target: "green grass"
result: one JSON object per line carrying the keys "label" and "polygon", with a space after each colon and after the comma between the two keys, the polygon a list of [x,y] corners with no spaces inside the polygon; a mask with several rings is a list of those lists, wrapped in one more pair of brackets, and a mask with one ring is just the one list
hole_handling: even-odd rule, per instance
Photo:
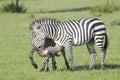
{"label": "green grass", "polygon": [[[27,12],[18,14],[16,13],[4,13],[0,12],[0,80],[117,80],[120,78],[119,73],[120,75],[120,52],[119,48],[120,42],[119,43],[120,37],[120,26],[118,25],[110,25],[114,22],[112,21],[120,20],[119,16],[118,18],[119,13],[118,11],[111,14],[105,14],[97,12],[93,13],[90,12],[89,9],[83,10],[80,9],[82,8],[90,7],[102,4],[106,2],[104,0],[100,0],[99,3],[95,0],[34,0],[36,1],[30,0],[20,0],[21,3],[24,4],[27,9]],[[90,17],[96,17],[102,20],[106,25],[109,39],[110,43],[107,51],[106,62],[106,69],[103,71],[99,69],[99,66],[101,58],[98,48],[96,48],[97,50],[97,57],[95,62],[96,68],[97,69],[91,70],[87,70],[86,66],[87,67],[89,63],[89,55],[85,45],[80,47],[74,47],[74,61],[76,68],[74,72],[67,71],[65,67],[64,61],[62,57],[63,56],[56,58],[57,64],[58,69],[55,71],[52,70],[51,63],[51,59],[49,64],[50,68],[50,72],[39,72],[43,59],[39,57],[37,53],[34,53],[34,58],[39,67],[37,70],[33,68],[28,57],[28,53],[31,47],[30,42],[30,37],[31,33],[29,30],[29,24],[35,19],[40,17],[51,17],[56,18],[63,21],[63,20],[74,19]],[[2,7],[2,5],[7,3],[11,1],[8,0],[4,0],[0,1],[0,7]],[[57,12],[50,13],[50,11],[55,11]],[[44,12],[46,13],[41,13],[41,9]],[[116,2],[119,1],[120,0],[116,0]]]}
{"label": "green grass", "polygon": [[116,11],[120,10],[120,6],[119,5],[111,6],[113,5],[108,5],[104,4],[106,5],[95,6],[91,8],[91,12],[95,12],[106,13],[112,13]]}

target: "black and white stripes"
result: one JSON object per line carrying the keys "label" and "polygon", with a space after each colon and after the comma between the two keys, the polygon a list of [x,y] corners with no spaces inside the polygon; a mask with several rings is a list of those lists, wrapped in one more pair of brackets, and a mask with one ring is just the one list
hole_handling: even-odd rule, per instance
{"label": "black and white stripes", "polygon": [[105,33],[105,28],[104,23],[99,20],[95,18],[88,18],[90,19],[85,19],[71,20],[66,21],[62,22],[63,27],[61,28],[65,29],[66,33],[73,39],[73,45],[80,45],[88,43],[95,35],[102,35],[103,33],[103,36],[106,32]]}
{"label": "black and white stripes", "polygon": [[[104,62],[106,51],[108,44],[108,40],[106,32],[106,30],[105,26],[103,22],[96,18],[76,19],[78,20],[70,20],[62,22],[55,19],[51,19],[49,18],[47,19],[42,19],[35,21],[31,24],[30,28],[33,32],[35,31],[39,31],[39,32],[44,34],[46,38],[47,37],[50,38],[54,40],[56,44],[60,45],[61,47],[64,46],[68,52],[69,59],[71,64],[71,68],[72,70],[74,69],[73,56],[72,52],[72,48],[73,44],[75,46],[79,46],[85,44],[86,44],[89,52],[91,56],[89,68],[93,68],[94,61],[96,54],[96,52],[94,48],[94,43],[96,44],[101,51],[102,54],[101,67],[104,68]],[[105,43],[104,41],[105,39]]]}

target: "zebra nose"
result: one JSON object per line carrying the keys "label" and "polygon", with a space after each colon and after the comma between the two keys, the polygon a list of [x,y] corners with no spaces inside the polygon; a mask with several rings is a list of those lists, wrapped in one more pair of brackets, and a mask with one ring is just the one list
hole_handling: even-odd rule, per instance
{"label": "zebra nose", "polygon": [[45,50],[39,55],[43,58],[46,57],[50,57],[49,52],[46,50]]}
{"label": "zebra nose", "polygon": [[39,55],[43,58],[47,57],[50,57],[50,55],[46,54],[41,54]]}

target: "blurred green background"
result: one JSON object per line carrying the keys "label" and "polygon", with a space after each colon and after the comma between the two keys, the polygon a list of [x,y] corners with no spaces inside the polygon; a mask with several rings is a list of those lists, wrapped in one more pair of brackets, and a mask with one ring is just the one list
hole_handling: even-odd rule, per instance
{"label": "blurred green background", "polygon": [[[100,6],[100,10],[102,5],[108,5],[106,0],[54,0],[19,0],[19,5],[22,5],[26,11],[21,13],[19,12],[13,12],[15,13],[9,12],[2,12],[3,7],[8,4],[12,2],[15,4],[15,0],[0,0],[0,80],[119,80],[120,76],[119,77],[120,71],[120,41],[120,10],[115,11],[106,13],[107,12],[91,11],[91,8],[95,8],[96,6]],[[49,61],[50,71],[51,72],[39,72],[39,70],[43,61],[44,60],[40,57],[39,57],[37,53],[34,53],[34,58],[39,67],[39,69],[34,69],[31,64],[28,55],[29,52],[31,47],[30,40],[31,32],[29,31],[29,27],[30,23],[36,19],[40,18],[41,17],[46,17],[55,18],[61,20],[61,21],[81,18],[96,17],[100,19],[104,22],[106,26],[110,44],[107,51],[105,71],[99,69],[101,57],[100,52],[96,46],[97,52],[97,57],[95,63],[96,68],[92,70],[87,70],[87,69],[89,62],[89,58],[90,56],[87,50],[85,45],[81,46],[73,47],[74,49],[74,54],[75,71],[73,72],[67,71],[65,66],[64,61],[62,56],[56,58],[57,63],[57,67],[58,67],[56,71],[53,71],[51,65],[51,60]],[[120,5],[119,0],[109,0],[110,2],[109,3],[111,6],[116,5]],[[113,5],[113,2],[110,1],[115,1]]]}

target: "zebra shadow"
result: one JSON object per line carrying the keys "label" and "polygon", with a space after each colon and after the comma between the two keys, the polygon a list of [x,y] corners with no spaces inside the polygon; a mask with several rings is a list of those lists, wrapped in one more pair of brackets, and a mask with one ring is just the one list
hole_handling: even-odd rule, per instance
{"label": "zebra shadow", "polygon": [[[105,64],[105,69],[103,70],[110,69],[120,69],[120,64]],[[78,70],[89,70],[89,69],[88,65],[83,65],[85,66],[76,66],[75,68],[76,72]],[[93,69],[97,70],[101,70],[101,65],[99,64],[95,64]]]}
{"label": "zebra shadow", "polygon": [[[103,70],[112,69],[120,69],[120,64],[105,64],[105,69]],[[75,66],[75,71],[84,70],[89,70],[89,69],[88,65],[81,66],[77,65],[79,66]],[[93,70],[101,70],[101,68],[100,64],[95,64]],[[64,71],[68,69],[65,68],[61,68],[63,69],[60,69],[60,71]]]}
{"label": "zebra shadow", "polygon": [[57,10],[47,11],[43,11],[41,8],[40,13],[58,13],[71,12],[77,12],[86,11],[90,9],[90,7],[83,7],[81,8],[77,8],[67,9]]}

